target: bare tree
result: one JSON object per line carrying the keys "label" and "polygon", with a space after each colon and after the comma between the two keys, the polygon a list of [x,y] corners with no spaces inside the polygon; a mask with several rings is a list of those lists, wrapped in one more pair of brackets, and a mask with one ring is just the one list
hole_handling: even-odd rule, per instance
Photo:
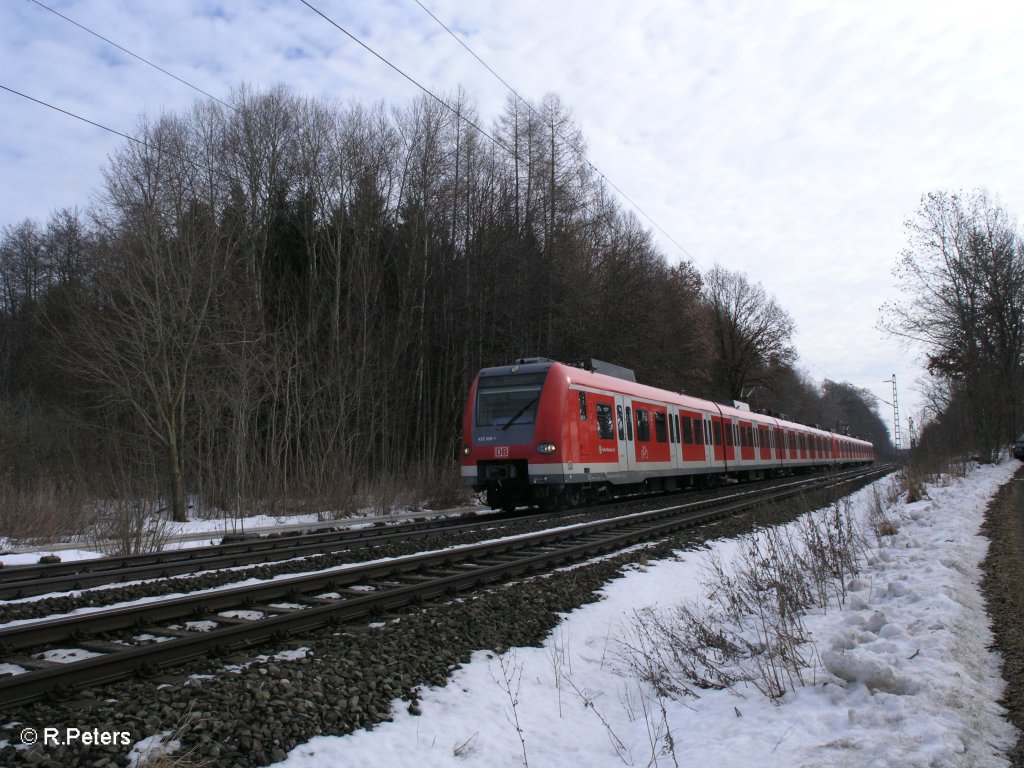
{"label": "bare tree", "polygon": [[710,327],[715,357],[712,366],[712,380],[717,396],[740,399],[747,387],[765,383],[771,371],[789,365],[797,356],[791,343],[795,325],[793,320],[759,283],[751,283],[745,275],[715,266],[704,277],[705,298],[710,314]]}
{"label": "bare tree", "polygon": [[[109,488],[146,489],[158,478],[167,484],[174,514],[184,517],[186,491],[209,495],[213,504],[240,513],[247,505],[327,497],[384,476],[454,463],[464,399],[475,369],[525,355],[606,358],[636,369],[644,380],[700,393],[708,380],[710,316],[701,299],[701,277],[691,264],[669,265],[637,218],[624,210],[583,156],[584,140],[568,109],[550,94],[536,106],[511,100],[493,131],[502,143],[491,143],[469,124],[481,124],[471,99],[460,91],[446,99],[451,110],[428,98],[397,107],[329,104],[278,88],[263,92],[242,86],[230,105],[201,103],[186,113],[144,123],[137,142],[123,147],[107,169],[105,195],[85,226],[75,214],[56,217],[44,231],[31,222],[0,237],[0,364],[12,359],[13,338],[26,359],[38,364],[44,344],[18,330],[23,305],[50,301],[50,327],[68,364],[62,378],[48,377],[52,391],[24,375],[29,394],[72,411],[110,477]],[[787,359],[761,343],[753,377],[765,363]]]}
{"label": "bare tree", "polygon": [[73,329],[65,329],[61,339],[67,360],[84,379],[92,383],[103,402],[129,407],[143,433],[153,440],[164,456],[174,519],[186,520],[185,453],[189,398],[194,364],[209,338],[207,320],[213,298],[224,288],[221,237],[209,207],[203,204],[201,179],[196,176],[203,168],[190,158],[186,133],[181,121],[165,118],[142,126],[147,145],[131,144],[116,157],[107,176],[107,215],[103,223],[104,262],[98,274],[95,303],[83,306]]}
{"label": "bare tree", "polygon": [[955,389],[973,415],[971,433],[978,451],[991,457],[1015,431],[1022,404],[1021,389],[1024,379],[1024,245],[1013,222],[1003,208],[982,189],[965,196],[936,191],[923,196],[916,216],[905,223],[909,239],[895,272],[899,285],[908,299],[883,306],[882,329],[923,347],[929,371],[935,376],[962,383]]}

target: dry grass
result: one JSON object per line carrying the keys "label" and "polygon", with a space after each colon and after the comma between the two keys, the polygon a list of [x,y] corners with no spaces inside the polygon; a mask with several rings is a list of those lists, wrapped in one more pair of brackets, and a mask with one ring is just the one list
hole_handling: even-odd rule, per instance
{"label": "dry grass", "polygon": [[332,518],[343,519],[367,509],[374,515],[384,516],[401,509],[410,509],[416,511],[424,509],[443,509],[471,504],[473,497],[471,489],[462,485],[457,465],[441,467],[413,467],[403,472],[383,475],[370,479],[361,479],[348,482],[347,486],[332,495]]}
{"label": "dry grass", "polygon": [[197,724],[201,723],[205,718],[194,711],[191,704],[188,709],[181,715],[170,731],[160,734],[160,738],[151,742],[144,748],[139,751],[136,764],[139,768],[211,768],[218,764],[215,758],[202,754],[209,740],[205,737],[182,752],[182,742]]}
{"label": "dry grass", "polygon": [[635,612],[634,620],[625,637],[620,638],[617,657],[633,677],[648,685],[659,698],[697,697],[703,689],[725,689],[744,682],[774,700],[815,678],[819,658],[801,617],[813,608],[826,609],[832,602],[844,603],[850,579],[860,573],[866,543],[854,524],[849,502],[838,502],[828,508],[806,516],[794,526],[766,528],[742,539],[738,555],[730,564],[713,557],[701,583],[707,598],[706,605],[680,605],[668,610],[645,609]]}
{"label": "dry grass", "polygon": [[868,516],[868,522],[877,542],[881,543],[884,538],[896,535],[899,529],[898,521],[892,510],[902,494],[902,489],[899,482],[889,482],[884,490],[880,490],[879,484],[872,485],[872,496]]}
{"label": "dry grass", "polygon": [[162,515],[157,501],[150,498],[134,499],[116,499],[112,501],[93,504],[89,540],[92,545],[111,556],[120,556],[160,551],[170,539],[171,530],[168,518]]}
{"label": "dry grass", "polygon": [[17,487],[12,483],[0,483],[0,535],[16,542],[38,542],[43,543],[80,534],[86,529],[88,515],[82,494],[71,487],[52,481],[41,481],[27,487]]}

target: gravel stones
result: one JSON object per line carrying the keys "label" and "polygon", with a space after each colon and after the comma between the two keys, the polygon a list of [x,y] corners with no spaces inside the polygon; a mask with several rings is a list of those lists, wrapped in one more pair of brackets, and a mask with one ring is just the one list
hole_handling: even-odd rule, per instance
{"label": "gravel stones", "polygon": [[[366,548],[355,545],[353,549],[298,559],[269,563],[233,570],[213,571],[194,576],[182,576],[79,592],[61,596],[4,605],[0,605],[0,624],[16,620],[42,618],[68,613],[83,607],[101,607],[151,597],[207,590],[249,579],[269,579],[278,575],[304,573],[373,559],[401,557],[423,551],[479,542],[499,535],[510,536],[543,530],[551,526],[550,518],[520,521],[502,521],[498,530],[498,523],[481,518],[479,528],[456,532],[448,531],[425,537],[415,537],[403,542],[397,542]],[[622,510],[617,506],[586,515],[589,520],[621,514]]]}
{"label": "gravel stones", "polygon": [[[418,712],[418,688],[423,685],[444,685],[450,673],[479,649],[538,645],[557,624],[559,615],[595,599],[595,592],[629,563],[670,556],[675,549],[699,546],[709,537],[734,536],[751,529],[753,517],[745,515],[686,532],[650,548],[604,559],[554,574],[496,587],[452,601],[430,603],[363,625],[323,630],[284,644],[291,648],[309,647],[307,657],[291,661],[273,659],[282,646],[252,649],[251,659],[263,653],[271,658],[225,669],[225,659],[209,658],[188,667],[183,678],[167,672],[152,680],[136,679],[101,688],[86,712],[70,702],[41,702],[4,716],[23,725],[0,730],[0,739],[9,739],[10,745],[0,749],[0,765],[12,765],[41,759],[60,766],[127,765],[126,749],[73,746],[15,751],[20,727],[55,725],[114,731],[130,730],[132,742],[153,734],[169,732],[183,743],[177,756],[222,766],[259,766],[282,760],[289,750],[316,735],[346,733],[390,719],[392,702],[400,698],[414,715]],[[806,508],[795,505],[760,514],[759,523],[790,520]]]}

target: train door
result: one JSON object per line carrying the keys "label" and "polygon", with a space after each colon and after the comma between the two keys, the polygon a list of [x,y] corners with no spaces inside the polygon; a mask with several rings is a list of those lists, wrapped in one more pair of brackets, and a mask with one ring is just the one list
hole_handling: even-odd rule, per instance
{"label": "train door", "polygon": [[696,462],[706,466],[707,460],[707,453],[704,439],[703,418],[697,413],[681,411],[678,416],[681,429],[681,438],[680,442],[681,458],[683,462],[689,462],[692,467]]}
{"label": "train door", "polygon": [[713,420],[711,416],[705,417],[705,440],[707,448],[707,461],[710,467],[723,462],[717,458],[717,454],[713,432]]}
{"label": "train door", "polygon": [[622,395],[615,395],[615,418],[619,468],[620,472],[632,472],[637,469],[635,455],[635,437],[633,427],[633,416],[631,406],[627,404],[627,399]]}
{"label": "train door", "polygon": [[736,443],[736,430],[735,425],[732,419],[724,416],[722,419],[724,457],[730,465],[734,463],[738,453],[738,446]]}
{"label": "train door", "polygon": [[569,413],[578,408],[578,418],[569,422],[578,431],[573,440],[578,449],[578,458],[581,463],[590,464],[605,464],[618,461],[616,457],[618,450],[615,432],[614,413],[614,399],[609,395],[578,390],[571,390],[569,400]]}
{"label": "train door", "polygon": [[724,465],[725,459],[725,452],[723,423],[721,417],[710,416],[706,421],[706,438],[709,443],[710,452],[709,457],[710,461],[716,465]]}
{"label": "train door", "polygon": [[726,434],[727,422],[721,417],[717,418],[713,418],[714,441],[715,451],[714,453],[716,461],[723,462],[727,461],[728,457],[726,453]]}
{"label": "train door", "polygon": [[668,416],[671,458],[673,468],[679,468],[683,459],[682,438],[680,427],[680,419],[678,411],[670,407],[668,410]]}
{"label": "train door", "polygon": [[758,435],[759,451],[759,463],[769,463],[771,459],[771,432],[769,427],[759,426],[757,431]]}

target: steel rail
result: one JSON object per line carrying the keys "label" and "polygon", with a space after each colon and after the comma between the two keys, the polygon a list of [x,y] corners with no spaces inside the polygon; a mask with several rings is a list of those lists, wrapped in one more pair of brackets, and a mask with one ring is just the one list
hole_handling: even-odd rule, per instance
{"label": "steel rail", "polygon": [[[0,600],[11,600],[125,582],[169,577],[206,571],[279,562],[288,559],[335,553],[349,549],[369,548],[399,541],[445,533],[454,533],[486,527],[492,524],[511,524],[553,519],[553,513],[518,513],[490,512],[468,520],[464,517],[397,523],[382,531],[378,520],[370,527],[276,536],[261,536],[211,547],[193,547],[167,551],[44,564],[17,565],[0,568]],[[585,514],[585,510],[571,510],[569,515]],[[628,499],[624,503],[637,503]]]}
{"label": "steel rail", "polygon": [[492,512],[469,522],[463,517],[429,521],[396,523],[383,532],[378,524],[369,527],[282,536],[263,536],[210,547],[192,547],[153,553],[97,558],[50,564],[17,565],[0,568],[0,600],[9,600],[112,583],[192,573],[199,571],[275,562],[290,558],[335,552],[350,548],[364,548],[407,538],[420,537],[540,516],[517,516]]}
{"label": "steel rail", "polygon": [[[374,614],[414,602],[454,593],[509,577],[541,570],[615,550],[743,511],[766,501],[786,499],[809,490],[848,485],[886,473],[886,468],[875,468],[852,477],[833,477],[793,483],[791,487],[758,494],[738,494],[727,501],[694,502],[566,528],[351,568],[321,576],[292,579],[122,609],[10,627],[0,631],[0,641],[9,647],[25,647],[72,638],[77,631],[108,631],[182,616],[182,611],[207,613],[239,605],[239,596],[262,600],[293,596],[299,580],[314,590],[379,578],[402,578],[421,570],[442,569],[441,577],[424,576],[412,584],[396,584],[383,591],[347,597],[334,602],[143,646],[0,679],[0,710],[33,702],[52,693],[66,693],[80,687],[100,685],[130,676],[139,670],[154,670],[208,655]],[[487,565],[486,560],[518,552],[514,559]],[[449,571],[457,563],[477,563],[459,574]],[[558,544],[558,548],[535,552],[538,546]],[[711,506],[710,510],[695,513],[693,509]]]}
{"label": "steel rail", "polygon": [[[733,493],[723,498],[703,499],[608,519],[571,525],[557,531],[549,530],[509,537],[494,543],[473,544],[375,562],[343,565],[305,575],[266,580],[254,585],[227,587],[155,601],[143,602],[116,608],[76,613],[52,619],[22,620],[0,628],[0,648],[8,652],[168,621],[178,620],[275,600],[296,599],[298,595],[348,588],[363,581],[399,576],[416,570],[472,560],[479,556],[572,538],[582,532],[606,529],[633,522],[638,519],[649,520],[688,510],[696,510],[715,504],[747,498],[763,499],[768,490],[756,489]],[[783,486],[784,493],[822,481],[818,478],[791,481]]]}

